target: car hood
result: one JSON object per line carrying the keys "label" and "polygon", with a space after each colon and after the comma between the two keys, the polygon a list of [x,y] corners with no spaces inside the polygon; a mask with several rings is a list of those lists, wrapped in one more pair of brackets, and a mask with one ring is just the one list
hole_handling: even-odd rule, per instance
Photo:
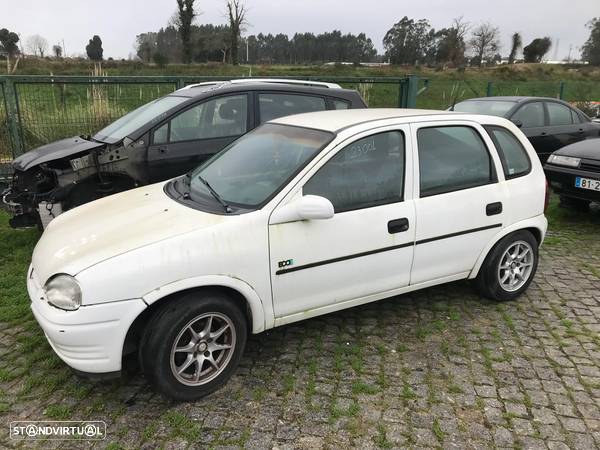
{"label": "car hood", "polygon": [[600,160],[600,138],[594,138],[585,140],[572,144],[566,146],[554,152],[554,154],[558,155],[575,157],[596,160]]}
{"label": "car hood", "polygon": [[38,278],[42,284],[50,277],[58,273],[66,273],[74,276],[86,268],[108,259],[141,247],[190,232],[216,226],[230,219],[232,217],[206,213],[183,205],[169,198],[163,191],[164,182],[113,195],[75,208],[59,216],[50,223],[34,249],[32,264]]}
{"label": "car hood", "polygon": [[36,165],[65,157],[104,146],[104,143],[86,140],[81,137],[76,136],[64,139],[38,147],[14,159],[13,163],[13,167],[18,170],[24,171]]}

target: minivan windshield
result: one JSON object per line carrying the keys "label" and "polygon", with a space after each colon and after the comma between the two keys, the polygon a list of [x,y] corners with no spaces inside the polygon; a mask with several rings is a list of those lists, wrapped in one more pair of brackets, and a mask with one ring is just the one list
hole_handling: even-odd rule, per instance
{"label": "minivan windshield", "polygon": [[190,97],[170,96],[166,96],[153,101],[142,106],[128,113],[96,133],[93,137],[95,140],[111,144],[119,141],[146,124],[154,120],[158,121],[163,119],[162,115],[170,109],[186,101]]}
{"label": "minivan windshield", "polygon": [[205,198],[210,196],[215,197],[214,192],[224,203],[245,208],[254,208],[261,205],[279,191],[284,183],[299,172],[313,157],[333,139],[334,135],[324,131],[277,124],[265,124],[240,138],[220,153],[192,172],[189,179],[190,189],[189,195],[192,200],[199,201],[200,197]]}
{"label": "minivan windshield", "polygon": [[469,101],[464,101],[455,105],[453,111],[499,116],[504,117],[509,110],[515,106],[516,102],[512,101],[490,100],[473,100]]}

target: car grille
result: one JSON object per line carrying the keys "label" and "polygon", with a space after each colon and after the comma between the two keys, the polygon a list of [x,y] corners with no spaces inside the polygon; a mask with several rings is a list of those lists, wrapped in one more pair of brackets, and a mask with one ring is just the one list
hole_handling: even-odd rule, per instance
{"label": "car grille", "polygon": [[582,160],[579,165],[579,169],[592,172],[599,172],[600,174],[600,161],[590,160]]}

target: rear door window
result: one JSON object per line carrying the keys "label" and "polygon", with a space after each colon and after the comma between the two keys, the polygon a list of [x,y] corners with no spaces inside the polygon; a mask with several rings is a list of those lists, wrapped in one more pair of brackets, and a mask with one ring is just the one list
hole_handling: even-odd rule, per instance
{"label": "rear door window", "polygon": [[437,126],[418,129],[417,135],[420,177],[420,196],[424,197],[489,184],[496,181],[496,177],[491,158],[484,141],[476,130],[467,126]]}
{"label": "rear door window", "polygon": [[564,105],[558,103],[552,102],[547,102],[546,104],[548,109],[549,121],[550,126],[570,125],[573,123],[571,113],[571,109]]}
{"label": "rear door window", "polygon": [[511,119],[514,121],[518,121],[522,122],[522,127],[525,128],[541,127],[545,125],[544,112],[544,107],[542,102],[532,102],[524,105],[515,112]]}
{"label": "rear door window", "polygon": [[531,168],[531,163],[526,151],[519,140],[508,130],[504,128],[496,126],[485,126],[497,149],[502,163],[504,173],[506,179],[515,178],[527,174]]}
{"label": "rear door window", "polygon": [[259,101],[260,119],[261,123],[281,117],[301,113],[326,110],[326,103],[323,97],[293,94],[271,93],[261,93],[259,96]]}

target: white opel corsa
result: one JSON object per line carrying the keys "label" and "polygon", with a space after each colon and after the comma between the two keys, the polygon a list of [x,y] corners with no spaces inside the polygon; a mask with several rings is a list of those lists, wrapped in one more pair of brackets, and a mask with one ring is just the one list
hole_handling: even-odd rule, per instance
{"label": "white opel corsa", "polygon": [[482,294],[498,301],[517,298],[532,282],[538,263],[538,250],[548,226],[544,215],[546,183],[542,167],[530,143],[513,123],[498,117],[420,110],[375,109],[320,112],[280,118],[255,129],[186,176],[114,195],[71,210],[52,221],[35,248],[27,278],[33,313],[59,357],[78,372],[107,375],[120,373],[124,356],[137,352],[144,373],[159,391],[178,400],[193,400],[213,391],[225,383],[240,361],[248,333],[259,333],[267,329],[422,288],[461,279],[475,279]]}

